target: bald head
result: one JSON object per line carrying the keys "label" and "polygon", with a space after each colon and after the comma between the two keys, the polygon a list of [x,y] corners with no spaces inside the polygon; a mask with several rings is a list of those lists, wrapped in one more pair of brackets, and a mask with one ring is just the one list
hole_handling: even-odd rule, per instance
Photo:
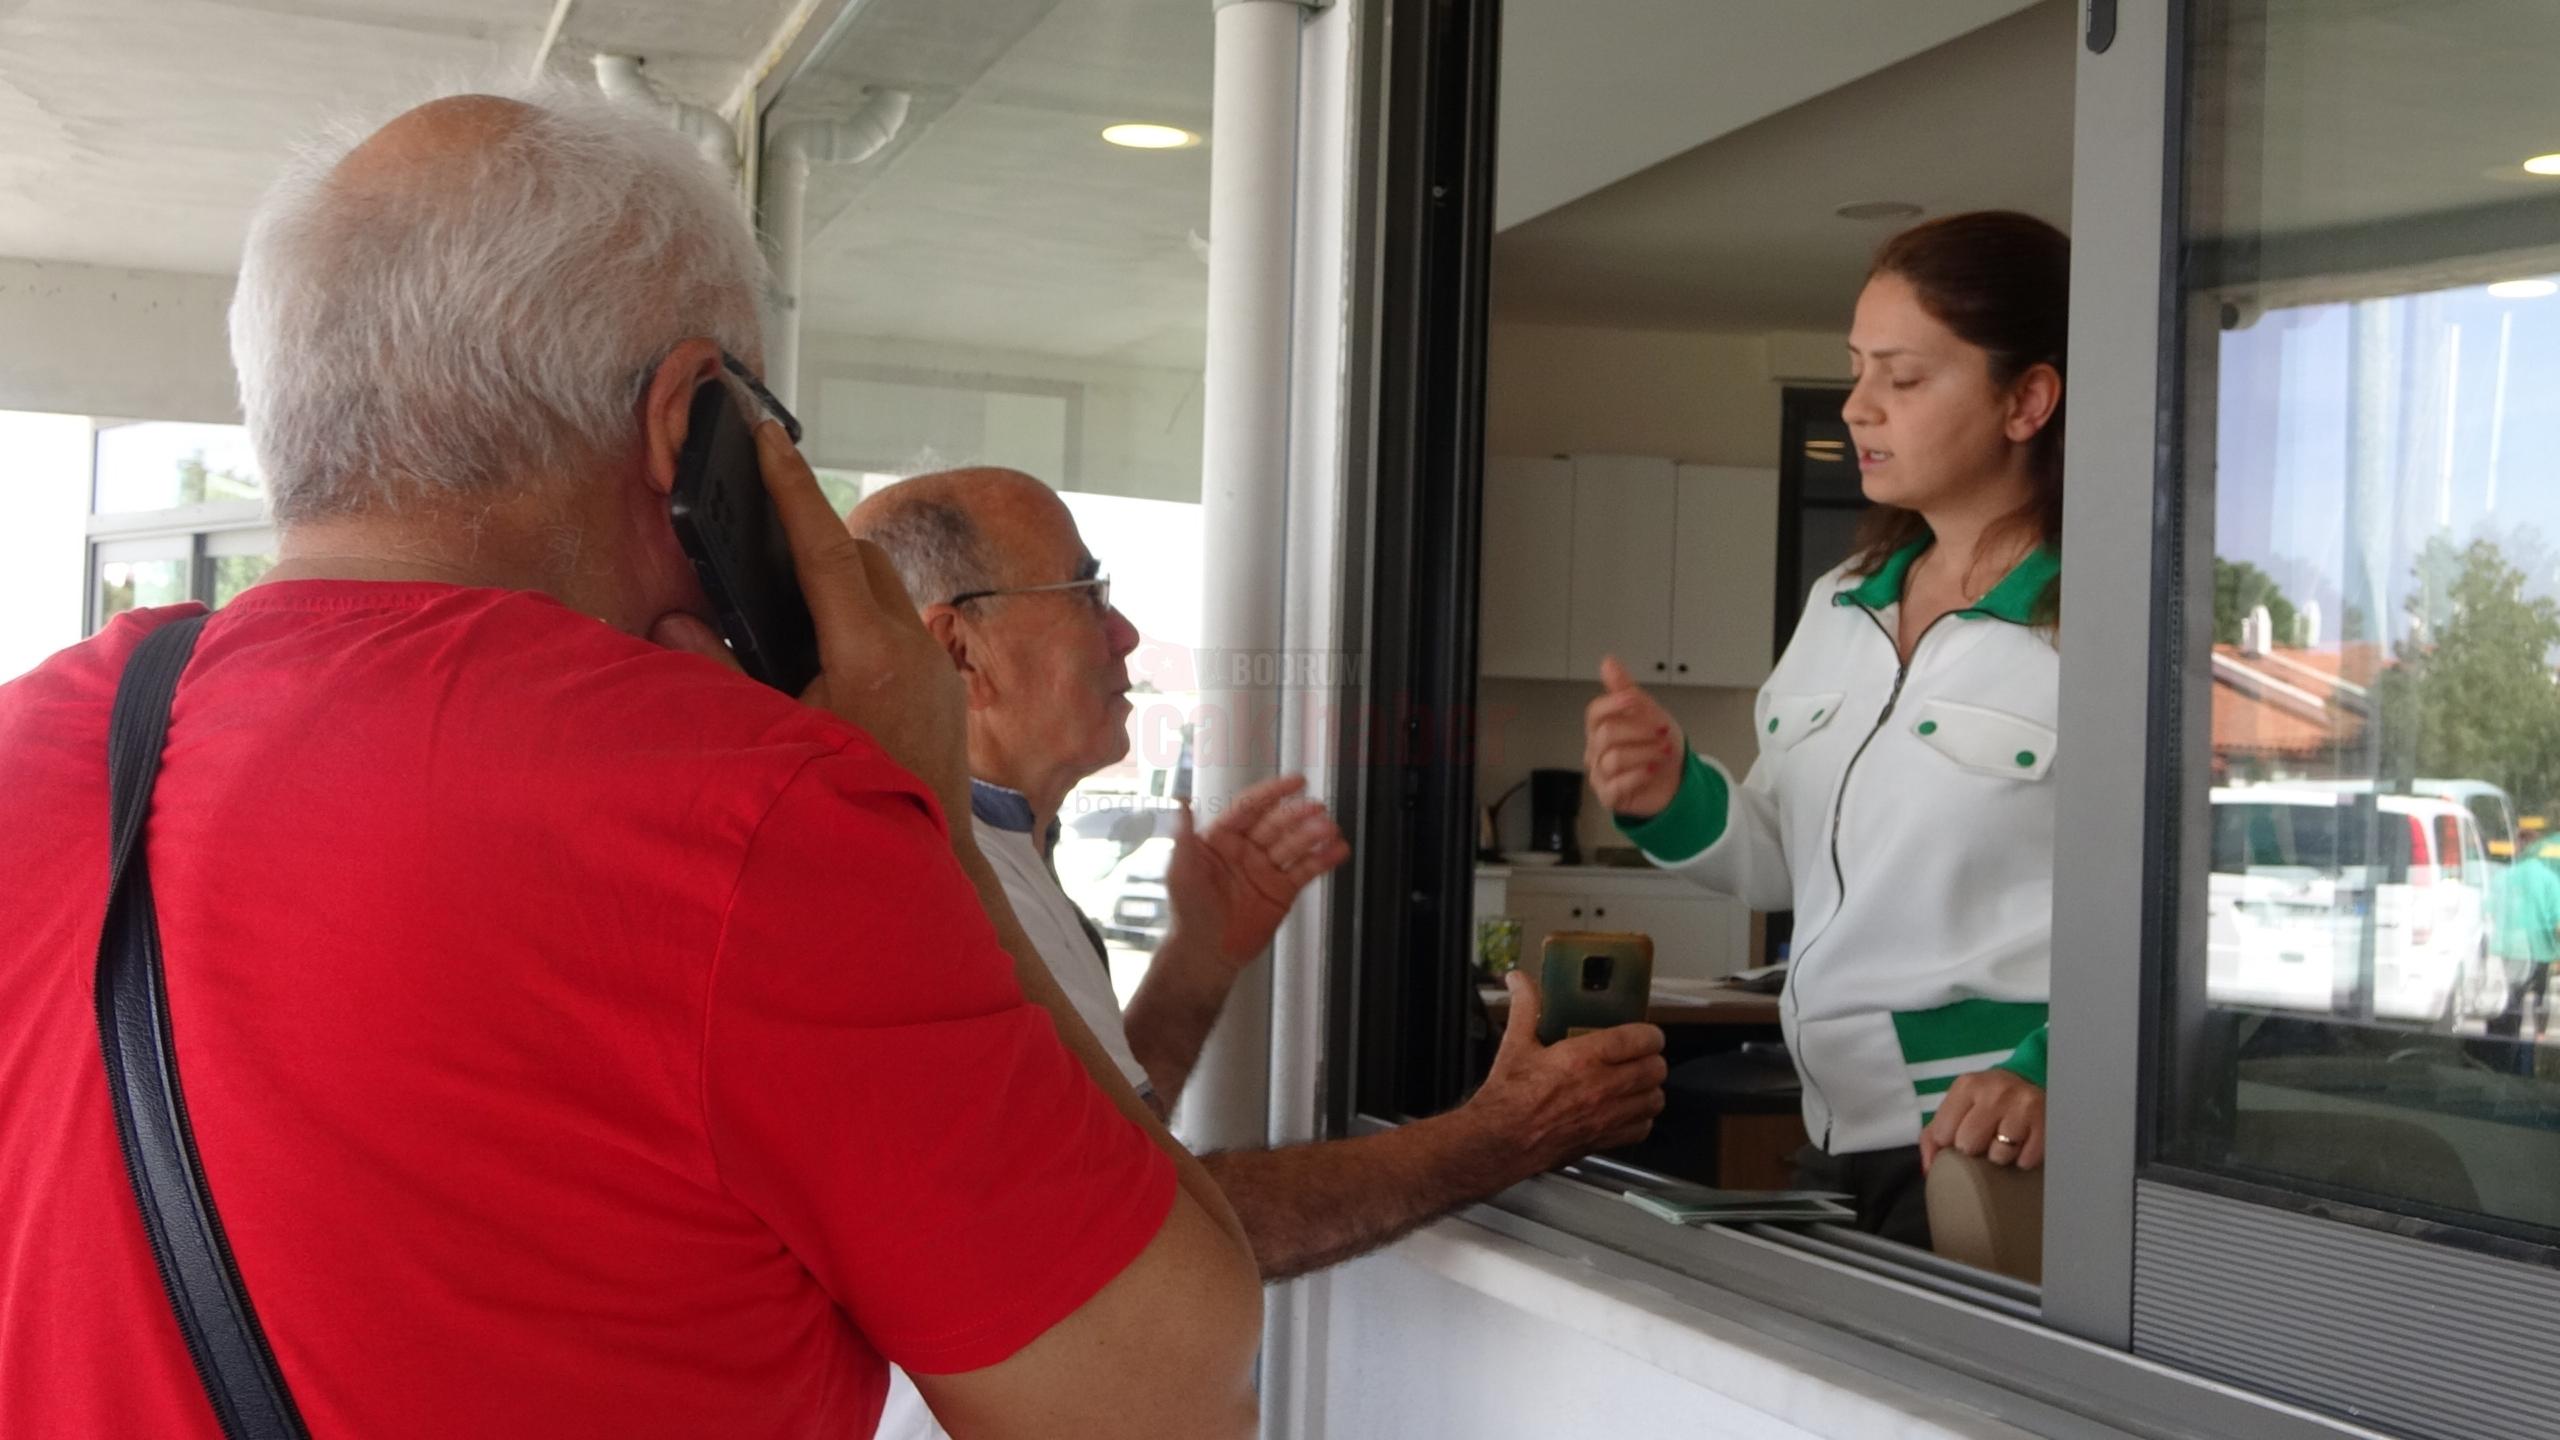
{"label": "bald head", "polygon": [[1074,536],[1073,516],[1051,488],[1022,471],[995,467],[969,467],[920,475],[886,487],[858,504],[846,521],[853,534],[882,546],[920,609],[972,591],[1064,578],[1051,575],[1027,582],[1021,573],[1027,564],[1036,566],[1061,535]]}
{"label": "bald head", "polygon": [[[881,546],[898,570],[926,623],[961,671],[969,698],[969,754],[974,777],[1018,791],[1030,800],[1035,818],[1054,816],[1065,794],[1081,779],[1125,756],[1130,746],[1127,658],[1140,640],[1129,620],[1109,604],[1108,584],[1060,495],[1020,470],[978,467],[925,474],[887,487],[859,504],[847,521],[850,531]],[[955,605],[956,597],[982,591],[1005,591],[981,604]]]}
{"label": "bald head", "polygon": [[450,179],[455,171],[476,165],[491,151],[539,119],[542,112],[524,102],[491,95],[471,94],[441,98],[416,107],[396,117],[350,151],[331,171],[330,183],[342,190],[376,194],[390,190],[420,188]]}

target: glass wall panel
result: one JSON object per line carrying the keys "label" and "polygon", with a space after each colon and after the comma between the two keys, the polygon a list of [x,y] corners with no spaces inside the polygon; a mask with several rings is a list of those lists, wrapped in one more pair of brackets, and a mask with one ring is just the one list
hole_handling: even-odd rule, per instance
{"label": "glass wall panel", "polygon": [[191,598],[190,571],[191,541],[184,536],[99,545],[95,551],[95,574],[92,601],[92,629],[101,628],[115,616],[128,610],[176,604]]}
{"label": "glass wall panel", "polygon": [[2195,8],[2184,270],[2186,502],[2211,512],[2211,652],[2183,656],[2185,685],[2208,696],[2211,752],[2185,764],[2186,834],[2209,853],[2183,857],[2184,924],[2206,951],[2164,1033],[2172,1092],[2161,1152],[2169,1161],[2551,1243],[2560,1240],[2560,1037],[2550,1024],[2549,976],[2560,946],[2560,478],[2560,118],[2549,102],[2560,10],[2476,0],[2390,5],[2228,0]]}
{"label": "glass wall panel", "polygon": [[276,562],[277,538],[271,529],[224,531],[204,537],[204,550],[209,577],[208,605],[218,609],[263,577]]}
{"label": "glass wall panel", "polygon": [[[796,409],[809,427],[805,450],[841,509],[901,478],[956,467],[999,466],[1026,472],[1061,493],[1140,643],[1127,658],[1127,752],[1081,782],[1066,801],[1056,865],[1068,891],[1109,936],[1116,984],[1125,1000],[1164,929],[1161,876],[1175,793],[1186,790],[1199,616],[1199,513],[1213,32],[1213,8],[1196,0],[870,0],[768,113],[762,204],[771,231],[804,167]],[[789,158],[862,153],[899,94],[907,98],[894,134],[860,160]],[[1058,597],[1007,598],[1026,617]],[[1002,576],[1006,584],[1059,582],[1066,574]]]}
{"label": "glass wall panel", "polygon": [[258,501],[265,496],[245,427],[145,420],[131,423],[101,422],[97,433],[95,513],[121,514],[224,501]]}

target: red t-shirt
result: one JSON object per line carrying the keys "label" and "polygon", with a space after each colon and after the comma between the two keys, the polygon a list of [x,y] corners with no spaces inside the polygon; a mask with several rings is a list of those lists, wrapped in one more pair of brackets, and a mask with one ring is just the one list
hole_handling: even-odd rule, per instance
{"label": "red t-shirt", "polygon": [[[1011,1354],[1089,1298],[1153,1239],[1173,1201],[1171,1165],[1099,1092],[1016,984],[925,790],[860,732],[699,659],[659,649],[532,593],[317,580],[259,586],[210,621],[178,693],[148,841],[181,1073],[210,1185],[283,1373],[316,1436],[857,1436],[871,1433],[890,1360],[926,1373],[974,1369]],[[129,614],[0,694],[0,1437],[217,1435],[157,1276],[115,1138],[91,993],[108,869],[105,740],[112,691],[132,645],[186,608]]]}

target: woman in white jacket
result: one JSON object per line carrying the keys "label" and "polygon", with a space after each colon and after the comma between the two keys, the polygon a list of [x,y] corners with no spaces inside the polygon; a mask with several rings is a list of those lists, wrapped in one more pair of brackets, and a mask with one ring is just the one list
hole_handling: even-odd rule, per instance
{"label": "woman in white jacket", "polygon": [[1844,405],[1872,510],[1854,557],[1814,587],[1805,615],[1754,708],[1758,753],[1745,779],[1690,750],[1670,715],[1611,659],[1586,717],[1586,769],[1594,790],[1653,861],[1764,910],[1793,909],[1794,939],[1782,1014],[1813,1146],[1800,1159],[1804,1181],[1856,1195],[1862,1227],[1925,1246],[1928,1232],[1920,1182],[1928,1161],[1944,1147],[2031,1169],[2043,1162],[2045,1020],[2049,978],[2062,434],[2070,243],[2053,227],[2022,214],[1985,212],[1946,217],[1898,235],[1880,250],[1858,302],[1848,343],[1855,379]]}

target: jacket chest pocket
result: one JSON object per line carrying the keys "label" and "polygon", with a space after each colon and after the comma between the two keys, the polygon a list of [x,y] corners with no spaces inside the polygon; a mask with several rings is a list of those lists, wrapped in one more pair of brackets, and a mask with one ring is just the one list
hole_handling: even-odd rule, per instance
{"label": "jacket chest pocket", "polygon": [[1840,691],[1820,694],[1769,694],[1764,696],[1759,718],[1760,740],[1763,751],[1775,754],[1791,750],[1805,739],[1826,727],[1836,716],[1844,697]]}
{"label": "jacket chest pocket", "polygon": [[1959,768],[1980,775],[2025,781],[2040,781],[2049,773],[2055,758],[2057,736],[2053,728],[2009,712],[1935,698],[1916,706],[1906,724],[1915,738]]}

